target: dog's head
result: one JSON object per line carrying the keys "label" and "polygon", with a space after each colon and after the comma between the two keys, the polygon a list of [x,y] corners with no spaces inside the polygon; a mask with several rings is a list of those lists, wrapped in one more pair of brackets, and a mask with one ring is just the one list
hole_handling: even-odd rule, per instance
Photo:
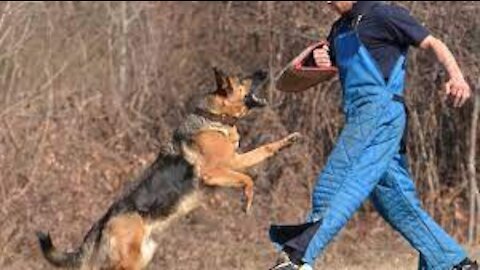
{"label": "dog's head", "polygon": [[261,89],[267,84],[267,73],[263,71],[257,71],[247,77],[229,76],[217,68],[213,69],[215,77],[216,86],[214,91],[207,95],[206,104],[206,109],[211,113],[218,115],[223,115],[239,119],[248,114],[249,111],[255,108],[263,107],[267,105],[266,99],[259,97]]}

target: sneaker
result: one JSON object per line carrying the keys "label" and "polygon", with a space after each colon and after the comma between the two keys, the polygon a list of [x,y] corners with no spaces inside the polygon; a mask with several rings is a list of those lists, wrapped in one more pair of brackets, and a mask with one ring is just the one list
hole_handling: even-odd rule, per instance
{"label": "sneaker", "polygon": [[299,270],[313,270],[313,269],[310,265],[306,264],[302,264],[304,265],[300,266]]}
{"label": "sneaker", "polygon": [[271,270],[313,270],[313,269],[310,265],[306,264],[304,264],[300,266],[295,264],[291,262],[285,262],[283,263],[277,264],[277,265],[270,269]]}
{"label": "sneaker", "polygon": [[274,267],[269,269],[270,270],[298,270],[300,269],[299,266],[294,264],[295,263],[289,262],[284,262],[282,263],[276,264]]}
{"label": "sneaker", "polygon": [[468,258],[467,258],[459,264],[455,266],[454,266],[452,270],[479,270],[479,267],[476,261],[473,261]]}
{"label": "sneaker", "polygon": [[313,270],[313,268],[309,265],[308,264],[298,265],[292,262],[289,257],[285,252],[282,252],[279,257],[277,261],[275,266],[269,269],[270,270]]}
{"label": "sneaker", "polygon": [[293,263],[291,261],[287,253],[282,251],[279,256],[274,266],[268,270],[298,270],[298,266],[297,266]]}

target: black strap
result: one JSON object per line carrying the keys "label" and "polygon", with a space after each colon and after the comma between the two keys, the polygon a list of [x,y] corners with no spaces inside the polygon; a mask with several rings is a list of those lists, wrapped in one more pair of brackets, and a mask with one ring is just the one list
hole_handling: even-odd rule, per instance
{"label": "black strap", "polygon": [[405,104],[405,100],[403,96],[397,94],[393,94],[393,95],[392,99],[397,102]]}
{"label": "black strap", "polygon": [[406,106],[404,97],[400,95],[394,94],[392,98],[395,101],[403,104],[405,108],[406,114],[406,124],[402,138],[401,142],[400,153],[402,154],[406,154],[407,152],[407,145],[408,129],[408,125],[409,111],[407,106]]}

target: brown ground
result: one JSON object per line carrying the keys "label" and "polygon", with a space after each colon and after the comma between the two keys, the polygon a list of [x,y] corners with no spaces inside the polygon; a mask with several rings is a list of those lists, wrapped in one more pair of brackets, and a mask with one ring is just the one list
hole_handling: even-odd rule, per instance
{"label": "brown ground", "polygon": [[[267,228],[273,222],[287,223],[301,221],[308,208],[312,176],[302,173],[302,164],[310,159],[303,154],[308,143],[308,137],[306,142],[290,149],[253,170],[252,174],[257,178],[253,214],[247,217],[242,211],[241,191],[216,189],[202,207],[159,236],[160,247],[150,269],[256,269],[267,269],[275,259],[275,252],[267,238]],[[42,182],[26,183],[14,190],[23,193],[2,206],[0,242],[0,269],[51,269],[40,255],[34,233],[36,229],[49,230],[56,245],[62,249],[73,248],[80,241],[92,222],[96,220],[121,190],[121,182],[135,177],[153,158],[153,152],[131,156],[105,157],[101,161],[96,155],[99,148],[77,149],[73,146],[62,148],[64,152],[55,151],[53,147],[56,140],[50,138],[40,165],[46,168]],[[405,242],[374,214],[365,216],[358,214],[318,262],[320,269],[415,269],[416,255]],[[269,129],[276,135],[271,137],[254,136],[262,133],[245,134],[248,138],[255,137],[259,138],[257,143],[247,139],[244,148],[284,135],[285,129],[264,118],[274,117],[267,111],[252,122],[270,123]],[[242,130],[249,130],[243,125]]]}

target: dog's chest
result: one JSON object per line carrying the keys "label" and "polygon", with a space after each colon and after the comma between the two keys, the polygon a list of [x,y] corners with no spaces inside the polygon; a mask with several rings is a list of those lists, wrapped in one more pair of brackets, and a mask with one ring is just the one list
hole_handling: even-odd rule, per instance
{"label": "dog's chest", "polygon": [[212,130],[217,131],[221,133],[228,138],[228,140],[235,148],[236,150],[239,146],[240,136],[236,127],[234,125],[233,127],[222,125],[209,125],[208,127],[203,130]]}
{"label": "dog's chest", "polygon": [[229,129],[228,134],[229,141],[235,146],[235,149],[238,149],[239,147],[240,140],[240,136],[236,128],[237,127],[233,127]]}

